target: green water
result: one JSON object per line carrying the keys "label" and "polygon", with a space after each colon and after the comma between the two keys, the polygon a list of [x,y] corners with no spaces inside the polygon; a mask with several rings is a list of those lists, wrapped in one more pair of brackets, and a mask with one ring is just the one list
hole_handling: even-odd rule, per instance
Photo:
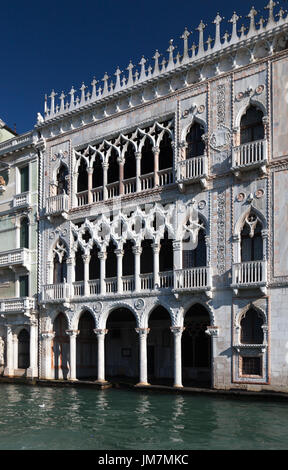
{"label": "green water", "polygon": [[288,449],[288,403],[222,398],[213,396],[148,393],[111,389],[104,391],[86,388],[73,388],[35,387],[22,385],[0,384],[0,449],[14,450],[19,449],[71,449],[128,450],[134,449],[143,450],[243,449]]}

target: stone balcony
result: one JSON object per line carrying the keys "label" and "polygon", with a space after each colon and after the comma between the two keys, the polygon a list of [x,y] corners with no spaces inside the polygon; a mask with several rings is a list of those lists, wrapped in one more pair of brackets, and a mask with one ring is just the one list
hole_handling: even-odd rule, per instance
{"label": "stone balcony", "polygon": [[20,249],[15,249],[3,252],[0,253],[0,269],[3,268],[15,268],[15,269],[24,267],[28,271],[30,271],[31,258],[31,254],[29,249],[25,248],[18,248]]}
{"label": "stone balcony", "polygon": [[141,293],[150,292],[168,289],[173,289],[174,282],[173,275],[173,271],[159,272],[159,280],[157,284],[154,283],[154,274],[150,273],[140,274],[139,290],[135,290],[135,279],[134,275],[126,276],[122,276],[119,281],[117,277],[105,278],[101,286],[101,279],[90,280],[86,283],[82,281],[73,282],[70,286],[68,283],[50,284],[44,285],[42,288],[41,302],[46,302],[59,303],[78,298],[103,295],[104,296],[115,296],[136,293]]}
{"label": "stone balcony", "polygon": [[208,161],[206,156],[202,156],[198,157],[194,157],[178,162],[177,167],[177,181],[181,190],[184,185],[195,183],[200,183],[203,188],[205,188],[207,184],[208,170]]}
{"label": "stone balcony", "polygon": [[21,298],[1,299],[0,300],[0,310],[1,314],[14,313],[20,313],[29,314],[31,310],[35,310],[35,299],[30,297],[19,297]]}
{"label": "stone balcony", "polygon": [[233,288],[235,294],[237,295],[239,289],[248,289],[259,288],[265,295],[267,284],[267,261],[250,261],[248,262],[236,263],[232,265],[232,283],[231,287]]}
{"label": "stone balcony", "polygon": [[69,211],[69,199],[68,195],[64,194],[53,196],[47,198],[46,205],[46,215],[49,217],[57,216],[61,215],[62,217],[67,218],[67,215]]}
{"label": "stone balcony", "polygon": [[241,177],[241,173],[254,169],[259,168],[262,174],[266,174],[266,167],[268,159],[267,144],[267,140],[265,139],[243,144],[232,149],[232,170],[236,177]]}
{"label": "stone balcony", "polygon": [[31,203],[30,191],[27,192],[24,192],[14,196],[13,199],[13,207],[15,208],[19,208],[30,207]]}
{"label": "stone balcony", "polygon": [[208,297],[211,297],[212,293],[212,267],[197,267],[195,268],[180,269],[174,271],[174,292],[179,293],[201,292],[205,292]]}

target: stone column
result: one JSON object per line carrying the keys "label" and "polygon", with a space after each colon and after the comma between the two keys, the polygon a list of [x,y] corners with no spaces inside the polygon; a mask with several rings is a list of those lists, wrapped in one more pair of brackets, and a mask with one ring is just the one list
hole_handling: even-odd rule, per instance
{"label": "stone column", "polygon": [[6,347],[6,366],[4,370],[4,375],[7,376],[13,376],[14,374],[13,353],[13,336],[12,329],[11,325],[7,325]]}
{"label": "stone column", "polygon": [[106,383],[105,376],[105,336],[109,330],[105,329],[94,329],[94,333],[97,335],[98,347],[98,375],[97,382],[100,383]]}
{"label": "stone column", "polygon": [[72,192],[72,207],[76,207],[78,206],[77,193],[78,173],[73,173],[73,188],[74,190]]}
{"label": "stone column", "polygon": [[152,245],[153,251],[153,255],[154,259],[153,263],[154,279],[154,289],[160,288],[159,287],[159,259],[160,245],[157,243],[153,243]]}
{"label": "stone column", "polygon": [[214,359],[215,355],[216,345],[215,343],[219,333],[219,328],[216,326],[207,326],[207,328],[205,332],[207,335],[211,336],[211,388],[214,388],[215,380],[215,370],[214,363],[215,363]]}
{"label": "stone column", "polygon": [[117,249],[116,248],[115,253],[117,257],[117,291],[118,293],[122,293],[123,291],[122,272],[122,268],[123,254],[124,254],[123,250],[119,249]]}
{"label": "stone column", "polygon": [[[71,256],[67,259],[66,263],[67,265],[67,282],[70,286],[71,285],[75,282],[75,256]],[[72,288],[71,287],[70,292],[73,292]]]}
{"label": "stone column", "polygon": [[37,370],[37,343],[38,345],[37,338],[37,321],[32,321],[30,324],[30,363],[29,368],[27,371],[27,376],[30,377],[35,377],[38,375]]}
{"label": "stone column", "polygon": [[141,190],[141,182],[140,178],[141,172],[141,152],[137,152],[135,153],[136,165],[136,192],[140,192]]}
{"label": "stone column", "polygon": [[149,385],[148,381],[147,368],[147,336],[150,330],[149,328],[136,328],[136,331],[139,335],[139,346],[140,352],[139,356],[140,360],[140,368],[139,366],[140,372],[140,380],[137,386]]}
{"label": "stone column", "polygon": [[170,327],[171,330],[174,335],[174,387],[181,388],[183,387],[182,382],[182,355],[181,344],[182,334],[185,328],[183,327],[178,327],[174,326],[176,327]]}
{"label": "stone column", "polygon": [[100,260],[100,294],[105,294],[106,292],[106,286],[105,282],[106,272],[106,261],[107,253],[105,252],[100,252],[98,253],[98,257]]}
{"label": "stone column", "polygon": [[41,337],[43,342],[42,351],[42,352],[43,373],[41,378],[50,380],[55,378],[54,377],[54,371],[52,371],[52,344],[51,344],[55,336],[55,332],[42,332]]}
{"label": "stone column", "polygon": [[93,176],[93,168],[89,168],[87,169],[88,177],[88,204],[92,204],[93,200],[92,191],[93,184],[92,180]]}
{"label": "stone column", "polygon": [[117,159],[119,166],[119,195],[123,195],[124,193],[124,187],[123,183],[124,175],[124,160],[123,158],[119,158]]}
{"label": "stone column", "polygon": [[88,284],[89,278],[89,271],[90,255],[83,255],[82,257],[84,264],[84,296],[89,296],[90,293],[89,288],[89,282]]}
{"label": "stone column", "polygon": [[66,334],[69,336],[70,340],[70,373],[69,380],[73,381],[77,381],[76,374],[76,340],[78,333],[79,335],[79,330],[66,330]]}
{"label": "stone column", "polygon": [[153,147],[154,159],[154,187],[158,186],[159,184],[159,178],[158,174],[159,168],[159,147]]}
{"label": "stone column", "polygon": [[17,334],[13,334],[13,340],[12,338],[13,346],[13,365],[14,373],[15,375],[15,370],[19,369],[18,368],[18,338]]}
{"label": "stone column", "polygon": [[103,173],[103,199],[104,201],[107,200],[108,195],[107,191],[107,187],[108,171],[108,163],[104,162],[102,163]]}
{"label": "stone column", "polygon": [[174,280],[174,289],[178,288],[177,287],[177,279],[179,279],[179,278],[176,271],[182,269],[182,245],[181,241],[175,240],[174,239],[172,243],[173,247],[173,260]]}
{"label": "stone column", "polygon": [[133,250],[134,256],[134,264],[135,268],[134,272],[135,280],[135,291],[138,292],[141,290],[140,268],[140,258],[142,251],[142,247],[140,246],[134,246],[132,250]]}

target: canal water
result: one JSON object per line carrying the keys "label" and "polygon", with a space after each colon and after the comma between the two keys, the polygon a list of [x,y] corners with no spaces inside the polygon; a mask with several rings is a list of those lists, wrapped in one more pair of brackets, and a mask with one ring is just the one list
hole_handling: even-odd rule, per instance
{"label": "canal water", "polygon": [[288,449],[288,402],[235,399],[205,395],[192,395],[148,393],[117,389],[100,390],[85,388],[70,388],[42,387],[7,384],[0,384],[0,449],[52,450],[57,449],[137,450],[252,449]]}

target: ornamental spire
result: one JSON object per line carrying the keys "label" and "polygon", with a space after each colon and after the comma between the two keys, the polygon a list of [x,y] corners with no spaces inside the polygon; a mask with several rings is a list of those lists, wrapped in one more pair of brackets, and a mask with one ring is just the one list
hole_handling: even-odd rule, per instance
{"label": "ornamental spire", "polygon": [[248,35],[249,34],[254,33],[256,31],[255,24],[255,16],[257,15],[257,11],[255,9],[253,5],[248,15],[247,14],[247,18],[250,18],[250,26]]}
{"label": "ornamental spire", "polygon": [[274,17],[274,13],[273,11],[276,4],[273,0],[269,0],[268,4],[263,8],[268,9],[269,9],[269,16],[267,25],[271,25],[270,24],[275,22]]}
{"label": "ornamental spire", "polygon": [[203,22],[202,19],[199,25],[199,26],[195,29],[199,31],[199,38],[198,55],[202,54],[204,51],[204,47],[203,32],[206,26]]}
{"label": "ornamental spire", "polygon": [[173,45],[173,39],[170,39],[169,44],[169,48],[168,46],[167,52],[169,52],[169,59],[167,67],[167,69],[170,69],[174,67],[174,62],[173,51],[174,51],[176,47],[174,46]]}
{"label": "ornamental spire", "polygon": [[221,45],[220,34],[220,24],[223,19],[219,14],[218,12],[213,22],[216,26],[215,38],[214,47],[215,48],[216,46],[216,48]]}
{"label": "ornamental spire", "polygon": [[144,80],[146,78],[146,74],[145,65],[147,61],[146,60],[144,56],[145,55],[143,55],[139,63],[140,66],[141,64],[141,69],[140,76],[139,80]]}
{"label": "ornamental spire", "polygon": [[234,12],[229,22],[232,23],[232,27],[231,42],[238,40],[237,29],[237,21],[242,17],[239,17],[235,11]]}
{"label": "ornamental spire", "polygon": [[156,49],[156,51],[153,57],[154,61],[155,59],[154,72],[154,76],[159,74],[160,73],[159,66],[159,58],[161,55],[158,51],[158,49]]}
{"label": "ornamental spire", "polygon": [[116,91],[120,90],[121,86],[120,77],[122,72],[119,67],[118,65],[116,72],[114,74],[116,77],[116,81],[114,91]]}
{"label": "ornamental spire", "polygon": [[130,62],[127,68],[125,69],[128,70],[129,74],[128,75],[128,79],[127,86],[129,86],[133,85],[133,72],[134,64],[133,66],[131,59]]}
{"label": "ornamental spire", "polygon": [[184,42],[183,51],[183,57],[182,62],[189,60],[188,47],[188,37],[189,37],[191,33],[188,30],[186,26],[185,29],[181,37],[181,40],[182,38]]}

